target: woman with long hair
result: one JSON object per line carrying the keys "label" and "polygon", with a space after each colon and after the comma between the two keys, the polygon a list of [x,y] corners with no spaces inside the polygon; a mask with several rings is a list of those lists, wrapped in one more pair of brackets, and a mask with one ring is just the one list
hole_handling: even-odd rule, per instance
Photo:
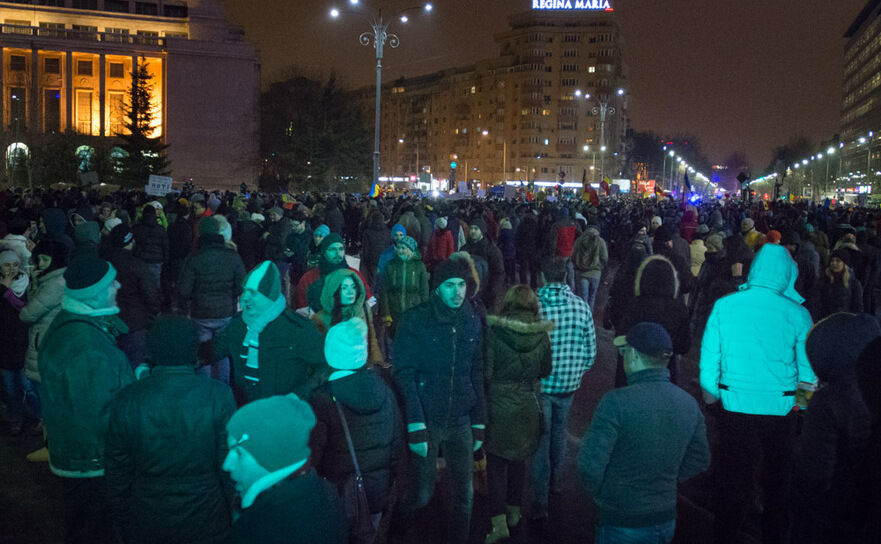
{"label": "woman with long hair", "polygon": [[818,284],[813,314],[816,321],[838,312],[863,313],[863,291],[861,283],[857,277],[849,262],[850,255],[846,250],[838,249],[832,252],[828,265]]}
{"label": "woman with long hair", "polygon": [[487,316],[485,375],[488,411],[487,436],[484,444],[487,460],[488,485],[492,520],[492,532],[487,535],[486,542],[491,543],[509,537],[509,528],[517,525],[520,518],[520,507],[524,481],[525,463],[535,452],[541,432],[541,410],[540,406],[541,378],[548,376],[552,369],[551,347],[548,332],[555,328],[552,322],[540,320],[538,298],[527,285],[515,285],[506,292],[500,314]]}
{"label": "woman with long hair", "polygon": [[321,310],[315,314],[311,318],[322,335],[326,335],[327,331],[336,324],[356,317],[364,320],[368,328],[368,364],[382,364],[384,360],[377,341],[373,324],[372,313],[366,302],[366,290],[361,280],[356,272],[348,268],[343,268],[330,273],[325,279],[320,296]]}

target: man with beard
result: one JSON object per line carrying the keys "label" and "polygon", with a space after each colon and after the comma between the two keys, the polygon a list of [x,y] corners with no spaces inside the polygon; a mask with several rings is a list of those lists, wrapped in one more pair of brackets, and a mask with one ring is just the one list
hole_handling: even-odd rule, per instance
{"label": "man with beard", "polygon": [[367,289],[366,295],[369,300],[372,296],[369,287],[360,272],[349,267],[346,262],[344,241],[338,233],[329,233],[321,242],[319,249],[320,258],[318,266],[309,270],[301,277],[296,289],[294,302],[295,308],[302,308],[308,306],[315,312],[321,310],[320,296],[324,281],[328,274],[338,269],[349,268],[357,274]]}

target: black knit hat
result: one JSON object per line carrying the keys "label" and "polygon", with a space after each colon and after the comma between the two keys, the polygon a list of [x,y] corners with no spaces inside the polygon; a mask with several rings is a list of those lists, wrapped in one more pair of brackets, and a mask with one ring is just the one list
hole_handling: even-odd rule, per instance
{"label": "black knit hat", "polygon": [[339,243],[344,244],[344,240],[339,234],[331,232],[322,241],[319,247],[320,252],[322,254],[329,248],[331,244],[335,243]]}
{"label": "black knit hat", "polygon": [[835,250],[831,253],[830,260],[833,258],[837,258],[841,260],[846,266],[850,266],[851,257],[850,253],[846,250],[840,248]]}
{"label": "black knit hat", "polygon": [[476,288],[474,275],[467,260],[463,259],[447,259],[438,265],[431,274],[431,289],[433,291],[444,282],[452,278],[460,278],[465,280],[468,287],[468,296],[472,295]]}
{"label": "black knit hat", "polygon": [[487,226],[485,221],[479,217],[471,220],[470,226],[479,228],[482,233],[486,234],[487,230]]}
{"label": "black knit hat", "polygon": [[88,300],[98,295],[101,291],[110,287],[116,276],[116,271],[110,263],[91,254],[84,254],[77,257],[70,262],[63,275],[66,283],[65,295],[78,300]]}
{"label": "black knit hat", "polygon": [[123,248],[133,240],[133,234],[131,228],[124,224],[119,224],[112,229],[110,233],[110,243],[113,248]]}
{"label": "black knit hat", "polygon": [[220,234],[220,225],[217,219],[212,216],[204,217],[198,221],[198,232],[199,236],[216,235]]}
{"label": "black knit hat", "polygon": [[169,366],[194,365],[197,360],[199,347],[198,331],[194,321],[182,316],[172,315],[161,315],[156,320],[149,332],[148,339],[148,349],[152,366]]}

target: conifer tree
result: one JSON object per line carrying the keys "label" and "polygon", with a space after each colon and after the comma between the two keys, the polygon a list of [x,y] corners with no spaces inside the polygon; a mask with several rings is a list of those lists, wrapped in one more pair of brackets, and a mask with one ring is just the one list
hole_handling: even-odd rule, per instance
{"label": "conifer tree", "polygon": [[169,164],[164,153],[168,146],[161,141],[161,137],[151,137],[153,130],[152,124],[156,113],[151,103],[152,91],[152,76],[149,72],[147,60],[142,57],[137,67],[131,74],[131,86],[125,105],[125,127],[128,131],[117,135],[123,142],[122,148],[128,155],[120,160],[120,178],[128,187],[144,187],[150,174],[163,175],[167,174]]}

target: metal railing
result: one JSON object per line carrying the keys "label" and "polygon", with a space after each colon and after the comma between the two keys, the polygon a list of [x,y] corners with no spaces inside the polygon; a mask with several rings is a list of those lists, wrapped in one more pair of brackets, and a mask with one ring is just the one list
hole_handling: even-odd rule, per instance
{"label": "metal railing", "polygon": [[159,47],[165,47],[165,38],[160,36],[152,36],[81,30],[38,27],[7,24],[0,24],[0,34],[44,37],[109,43]]}

